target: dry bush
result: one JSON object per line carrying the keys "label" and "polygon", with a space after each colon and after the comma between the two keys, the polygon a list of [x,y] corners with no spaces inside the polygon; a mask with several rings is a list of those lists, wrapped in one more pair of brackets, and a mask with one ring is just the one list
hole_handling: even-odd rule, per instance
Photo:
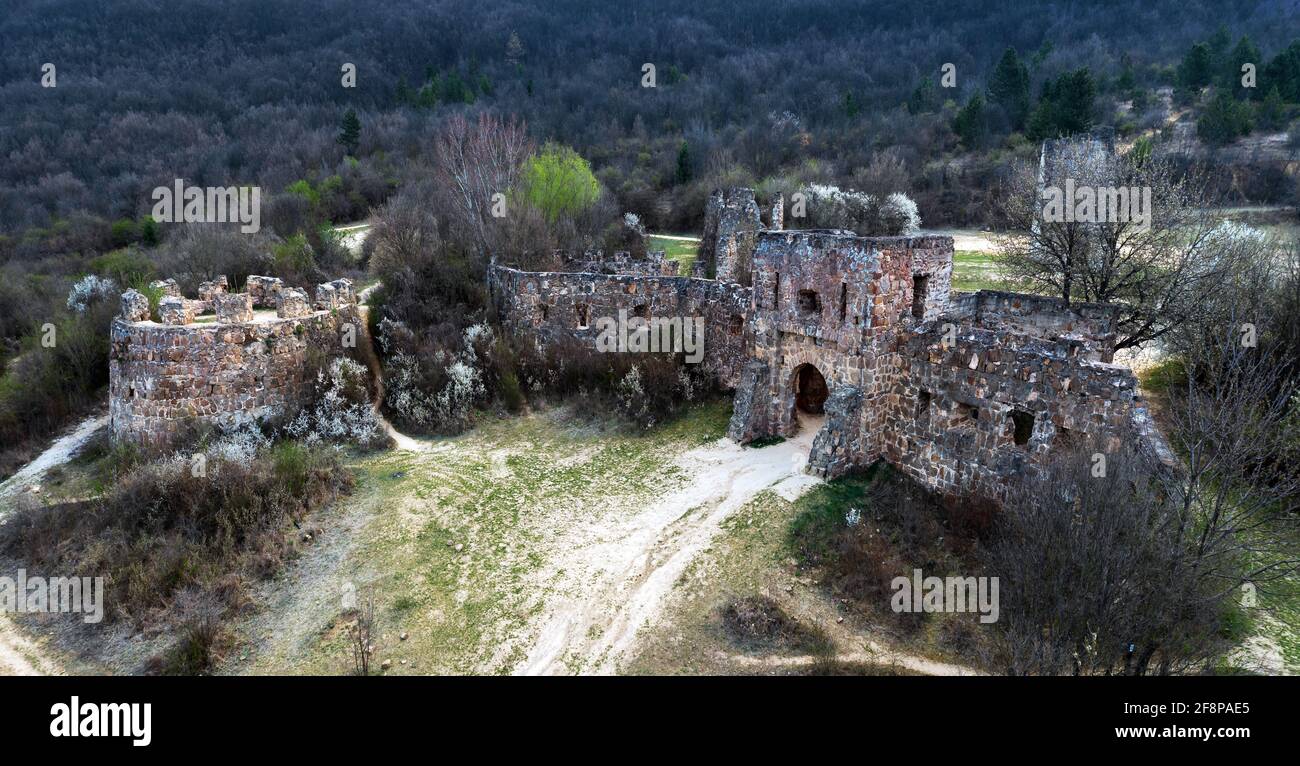
{"label": "dry bush", "polygon": [[204,476],[195,476],[190,459],[178,457],[127,468],[116,475],[108,493],[90,500],[19,509],[0,530],[0,549],[37,570],[79,572],[105,578],[106,620],[127,620],[135,626],[182,625],[182,641],[150,667],[158,672],[200,672],[220,640],[219,620],[248,604],[245,582],[275,574],[298,549],[294,527],[309,513],[349,491],[353,481],[332,450],[312,451],[290,441],[240,454],[240,444],[215,445],[208,451]]}
{"label": "dry bush", "polygon": [[743,648],[752,648],[790,650],[820,654],[825,652],[831,643],[826,633],[816,626],[809,626],[786,614],[779,604],[770,597],[757,595],[729,599],[719,610],[719,616],[725,633],[732,642]]}

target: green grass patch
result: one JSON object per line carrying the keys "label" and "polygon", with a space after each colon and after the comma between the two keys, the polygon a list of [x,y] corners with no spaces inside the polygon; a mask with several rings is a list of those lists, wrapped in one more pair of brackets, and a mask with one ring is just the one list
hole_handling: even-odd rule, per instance
{"label": "green grass patch", "polygon": [[1173,386],[1185,382],[1186,378],[1186,369],[1183,360],[1170,357],[1141,371],[1139,375],[1139,380],[1143,389],[1149,392],[1158,393],[1166,392]]}
{"label": "green grass patch", "polygon": [[863,472],[819,485],[796,501],[796,514],[787,531],[787,544],[791,553],[804,563],[819,564],[836,536],[847,526],[846,512],[850,507],[865,510],[870,489],[883,474],[882,463],[876,463]]}
{"label": "green grass patch", "polygon": [[679,264],[679,274],[689,274],[694,262],[698,256],[699,240],[687,240],[671,239],[660,236],[650,235],[648,244],[649,250],[663,250],[667,259],[675,261]]}
{"label": "green grass patch", "polygon": [[984,252],[957,250],[954,256],[954,266],[952,284],[953,290],[969,291],[973,292],[983,289],[1005,290],[1010,289],[1007,283],[1001,280],[999,268],[991,253]]}

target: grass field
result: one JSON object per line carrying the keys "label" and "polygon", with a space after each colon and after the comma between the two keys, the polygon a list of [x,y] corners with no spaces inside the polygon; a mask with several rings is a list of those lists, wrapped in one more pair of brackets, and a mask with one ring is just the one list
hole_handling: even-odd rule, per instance
{"label": "grass field", "polygon": [[675,260],[679,265],[678,274],[689,274],[698,253],[699,238],[679,239],[656,235],[649,235],[649,250],[663,250],[669,260]]}
{"label": "grass field", "polygon": [[954,266],[952,284],[952,289],[971,292],[983,289],[1012,289],[1009,284],[1000,280],[997,264],[993,260],[991,253],[965,250],[956,250],[954,257]]}

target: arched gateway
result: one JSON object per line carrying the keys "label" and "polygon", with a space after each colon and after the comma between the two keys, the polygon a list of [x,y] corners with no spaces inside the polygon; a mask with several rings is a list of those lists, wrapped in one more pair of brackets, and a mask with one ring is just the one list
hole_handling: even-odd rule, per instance
{"label": "arched gateway", "polygon": [[796,416],[801,413],[811,415],[820,416],[824,414],[824,406],[829,392],[825,378],[814,365],[806,363],[795,369],[792,379]]}

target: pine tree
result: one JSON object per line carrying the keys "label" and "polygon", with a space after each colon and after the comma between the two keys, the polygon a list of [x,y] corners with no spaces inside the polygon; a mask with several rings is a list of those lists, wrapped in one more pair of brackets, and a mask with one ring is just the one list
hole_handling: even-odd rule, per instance
{"label": "pine tree", "polygon": [[851,119],[856,117],[861,112],[861,107],[852,91],[846,91],[843,96],[842,107],[847,117]]}
{"label": "pine tree", "polygon": [[1121,94],[1130,96],[1134,95],[1136,88],[1136,76],[1131,59],[1126,52],[1121,58],[1121,72],[1116,82],[1116,90]]}
{"label": "pine tree", "polygon": [[359,146],[361,123],[354,109],[349,108],[344,114],[340,124],[340,131],[336,141],[344,147],[348,156],[355,156]]}
{"label": "pine tree", "polygon": [[1184,57],[1179,67],[1178,74],[1178,81],[1183,88],[1195,91],[1209,84],[1213,77],[1213,56],[1209,45],[1202,42],[1192,46]]}
{"label": "pine tree", "polygon": [[1257,88],[1246,88],[1242,86],[1242,65],[1247,64],[1253,64],[1256,68],[1258,77],[1258,70],[1261,65],[1261,53],[1248,36],[1243,36],[1226,58],[1220,77],[1221,84],[1238,98],[1243,100],[1256,97]]}
{"label": "pine tree", "polygon": [[1022,130],[1029,113],[1030,101],[1028,68],[1018,57],[1014,48],[1008,47],[996,66],[989,83],[989,100],[1003,109],[1007,115],[1014,130]]}
{"label": "pine tree", "polygon": [[1225,91],[1219,91],[1197,120],[1197,133],[1202,140],[1214,146],[1223,146],[1250,132],[1249,105],[1240,103]]}
{"label": "pine tree", "polygon": [[938,104],[938,95],[936,86],[932,77],[926,76],[914,89],[907,102],[907,110],[911,115],[934,111]]}
{"label": "pine tree", "polygon": [[1276,130],[1284,127],[1286,120],[1286,108],[1277,85],[1273,85],[1259,105],[1257,113],[1257,121],[1260,127],[1271,130]]}
{"label": "pine tree", "polygon": [[152,215],[146,215],[140,220],[139,229],[140,237],[143,244],[149,247],[157,246],[160,240],[160,234],[158,225]]}
{"label": "pine tree", "polygon": [[977,147],[985,135],[987,128],[985,109],[985,101],[982,95],[977,92],[969,99],[967,103],[956,115],[953,122],[953,129],[965,147],[972,150]]}
{"label": "pine tree", "polygon": [[693,176],[692,167],[692,161],[688,141],[682,140],[679,149],[677,160],[675,177],[676,183],[680,185],[689,182]]}

